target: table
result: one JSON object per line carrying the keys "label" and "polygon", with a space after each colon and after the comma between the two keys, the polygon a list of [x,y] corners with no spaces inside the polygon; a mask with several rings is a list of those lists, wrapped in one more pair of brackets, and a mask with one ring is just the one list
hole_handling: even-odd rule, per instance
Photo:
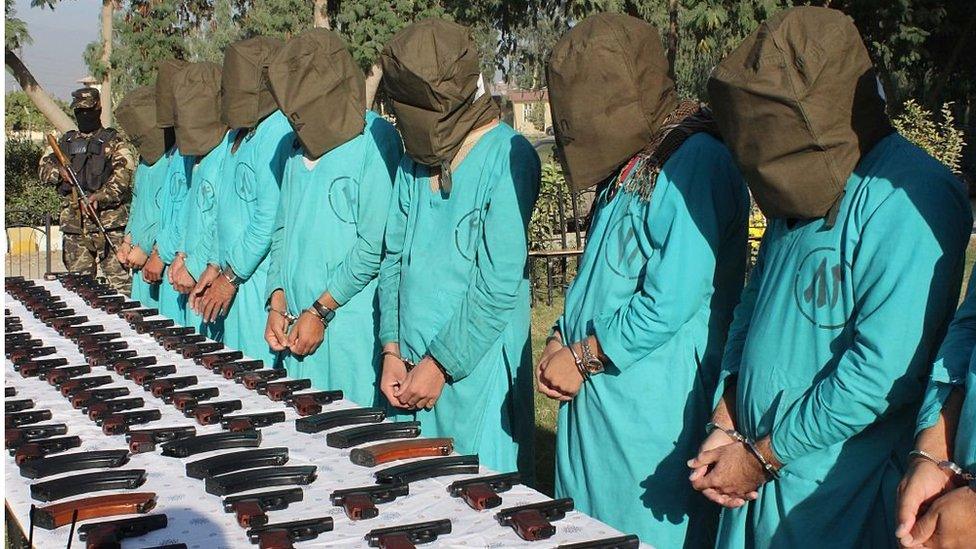
{"label": "table", "polygon": [[[502,507],[479,512],[468,507],[461,499],[450,497],[445,488],[453,481],[474,476],[452,476],[412,482],[409,495],[379,506],[380,515],[372,520],[351,521],[340,507],[333,506],[328,498],[333,490],[374,484],[373,472],[390,464],[373,469],[351,464],[348,449],[331,448],[325,444],[326,433],[306,434],[295,431],[296,411],[282,403],[271,401],[186,359],[174,352],[166,351],[148,335],[139,334],[119,317],[93,308],[56,281],[41,281],[42,285],[65,300],[69,306],[110,331],[118,331],[131,349],[156,356],[158,364],[176,364],[178,375],[197,375],[201,386],[217,386],[221,394],[216,400],[242,399],[244,413],[285,410],[286,422],[263,428],[261,448],[288,447],[290,459],[288,465],[316,464],[317,480],[303,488],[304,499],[283,510],[268,512],[270,523],[325,516],[334,518],[334,530],[309,541],[296,542],[296,547],[365,547],[364,534],[376,528],[447,518],[452,520],[452,532],[423,547],[546,547],[623,535],[606,525],[575,510],[556,523],[555,537],[539,542],[523,542],[511,528],[499,526],[494,517],[498,509],[550,499],[521,484],[504,493]],[[147,482],[137,490],[158,493],[157,507],[151,513],[166,513],[169,522],[167,528],[122,542],[125,548],[146,547],[181,542],[191,549],[219,549],[252,546],[232,513],[224,513],[220,497],[205,493],[203,481],[185,477],[185,463],[234,450],[210,452],[183,459],[164,457],[157,451],[133,455],[125,468],[147,470]],[[99,428],[42,379],[23,379],[6,359],[5,386],[17,388],[17,398],[33,398],[37,409],[50,409],[55,417],[50,421],[67,423],[69,435],[80,435],[82,447],[70,451],[126,448],[124,436],[104,436]],[[25,329],[57,349],[57,356],[67,358],[70,365],[85,362],[75,344],[38,320],[23,305],[7,294],[4,306],[21,319]],[[147,407],[162,410],[162,419],[133,429],[178,425],[196,425],[198,435],[221,431],[220,425],[200,426],[121,375],[99,368],[91,373],[116,377],[112,386],[129,386],[132,396],[144,396]],[[8,509],[25,533],[31,500],[29,493],[30,480],[21,476],[12,456],[5,456],[5,497]],[[35,546],[44,548],[65,547],[68,541],[68,526],[51,531],[34,528]],[[324,407],[323,411],[354,407],[353,403],[342,400]],[[482,466],[481,475],[493,473]]]}

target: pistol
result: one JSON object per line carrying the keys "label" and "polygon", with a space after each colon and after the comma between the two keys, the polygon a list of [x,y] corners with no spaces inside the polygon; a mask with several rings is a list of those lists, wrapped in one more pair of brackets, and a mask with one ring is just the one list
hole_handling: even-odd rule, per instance
{"label": "pistol", "polygon": [[336,490],[329,496],[333,505],[341,506],[348,517],[352,520],[364,520],[378,516],[377,504],[392,502],[398,497],[405,496],[410,492],[407,484],[383,484],[363,487]]}
{"label": "pistol", "polygon": [[520,482],[520,477],[518,473],[514,472],[456,481],[449,485],[448,492],[452,497],[458,497],[464,500],[471,508],[479,511],[500,506],[502,500],[498,493],[507,491]]}
{"label": "pistol", "polygon": [[556,528],[551,522],[564,518],[566,513],[573,510],[574,506],[573,500],[569,498],[563,498],[543,502],[507,508],[499,512],[494,516],[501,526],[511,526],[518,536],[527,541],[536,541],[550,538],[555,534]]}
{"label": "pistol", "polygon": [[126,439],[129,446],[129,451],[134,454],[148,452],[154,450],[157,443],[163,443],[183,438],[195,436],[197,430],[192,426],[180,426],[178,427],[171,427],[150,429],[130,430],[126,433]]}
{"label": "pistol", "polygon": [[260,493],[225,497],[223,501],[224,511],[235,513],[239,525],[243,528],[265,526],[269,520],[265,512],[286,509],[291,503],[303,500],[303,492],[301,488],[296,487],[287,489],[269,491]]}
{"label": "pistol", "polygon": [[442,519],[433,521],[375,529],[366,534],[365,539],[370,547],[378,547],[384,549],[412,549],[418,544],[426,544],[437,540],[440,535],[449,534],[452,530],[452,525],[449,519]]}
{"label": "pistol", "polygon": [[266,525],[249,529],[246,534],[251,542],[257,544],[262,548],[273,549],[288,549],[292,547],[293,542],[311,540],[317,538],[319,534],[333,530],[333,519],[329,517],[318,517],[320,518],[307,519]]}
{"label": "pistol", "polygon": [[149,409],[126,412],[117,412],[107,416],[103,419],[101,424],[102,430],[105,435],[116,435],[123,434],[128,431],[129,426],[149,423],[161,419],[161,412],[156,409]]}
{"label": "pistol", "polygon": [[197,405],[184,411],[184,415],[188,417],[194,417],[200,425],[209,425],[219,423],[225,413],[242,409],[242,403],[240,399],[228,401],[212,402]]}
{"label": "pistol", "polygon": [[166,528],[168,523],[166,514],[157,514],[83,525],[78,528],[79,540],[86,542],[86,549],[107,549],[113,547],[121,547],[120,543],[122,539],[142,536],[152,531]]}

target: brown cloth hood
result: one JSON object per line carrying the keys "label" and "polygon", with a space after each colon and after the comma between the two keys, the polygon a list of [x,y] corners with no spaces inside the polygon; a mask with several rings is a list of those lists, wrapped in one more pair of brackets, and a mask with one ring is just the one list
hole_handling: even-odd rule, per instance
{"label": "brown cloth hood", "polygon": [[170,59],[159,62],[157,69],[157,77],[155,85],[156,105],[156,122],[161,129],[175,126],[175,100],[173,89],[176,75],[190,63],[182,60]]}
{"label": "brown cloth hood", "polygon": [[221,109],[221,119],[225,125],[231,128],[253,128],[265,117],[272,113],[277,107],[264,73],[275,55],[285,43],[275,38],[261,36],[232,43],[226,50],[223,64],[221,90],[222,94]]}
{"label": "brown cloth hood", "polygon": [[115,115],[118,122],[127,135],[130,141],[137,149],[144,162],[149,165],[155,164],[165,153],[165,145],[164,130],[156,125],[156,110],[155,89],[150,86],[142,86],[128,93],[116,108]]}
{"label": "brown cloth hood", "polygon": [[626,15],[598,14],[587,18],[568,32],[555,45],[547,67],[548,90],[558,151],[569,183],[574,190],[581,190],[599,183],[617,172],[620,167],[651,142],[665,119],[677,105],[675,87],[658,30],[644,21]]}
{"label": "brown cloth hood", "polygon": [[287,117],[309,157],[317,158],[361,134],[365,126],[365,79],[363,71],[356,65],[346,46],[337,34],[325,28],[313,28],[289,40],[269,65],[268,74],[272,92],[279,108]]}
{"label": "brown cloth hood", "polygon": [[176,76],[174,86],[176,113],[176,143],[182,155],[204,156],[220,143],[228,129],[220,120],[220,100],[221,68],[214,63],[204,62],[189,65]]}
{"label": "brown cloth hood", "polygon": [[869,55],[851,18],[836,10],[818,7],[798,7],[782,11],[765,22],[716,67],[707,85],[717,124],[764,215],[775,218],[812,219],[826,216],[841,199],[847,180],[859,161],[877,142],[892,131]]}
{"label": "brown cloth hood", "polygon": [[383,86],[391,101],[407,154],[415,161],[428,166],[448,166],[460,148],[464,139],[471,131],[488,123],[498,117],[498,108],[491,95],[482,88],[479,93],[480,68],[477,48],[469,29],[455,23],[439,19],[428,19],[411,24],[397,33],[382,52]]}

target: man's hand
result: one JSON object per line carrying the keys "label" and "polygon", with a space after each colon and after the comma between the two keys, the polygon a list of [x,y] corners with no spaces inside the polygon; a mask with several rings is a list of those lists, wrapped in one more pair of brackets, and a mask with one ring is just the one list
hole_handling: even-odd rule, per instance
{"label": "man's hand", "polygon": [[132,249],[129,235],[126,236],[117,248],[116,257],[117,261],[124,266],[131,267],[130,263],[128,261],[128,257]]}
{"label": "man's hand", "polygon": [[384,346],[384,352],[381,377],[380,382],[380,389],[382,393],[388,400],[392,406],[399,408],[408,408],[408,406],[397,398],[396,394],[407,377],[407,369],[405,361],[401,358],[398,344],[391,343]]}
{"label": "man's hand", "polygon": [[[735,443],[736,441],[730,437],[721,429],[715,429],[712,433],[708,435],[701,445],[699,450],[699,454],[713,450],[717,448]],[[723,495],[712,488],[708,488],[701,491],[709,499],[724,506],[734,508],[745,504],[747,500],[740,498],[735,498]],[[689,479],[692,484],[700,480],[708,471],[708,466],[701,466],[699,467],[693,467]],[[691,466],[693,460],[690,460],[688,465]]]}
{"label": "man's hand", "polygon": [[136,269],[142,269],[146,264],[149,258],[149,256],[138,246],[132,246],[128,254],[126,264],[130,267]]}
{"label": "man's hand", "polygon": [[[764,469],[756,458],[742,442],[731,444],[719,444],[716,448],[704,451],[687,463],[689,467],[696,470],[704,468],[707,472],[699,477],[693,472],[692,486],[720,505],[731,508],[739,507],[747,501],[751,501],[758,497],[757,489],[767,480]],[[710,488],[713,498],[704,492]]]}
{"label": "man's hand", "polygon": [[911,533],[920,515],[924,514],[934,500],[958,486],[953,481],[953,476],[930,461],[915,457],[912,462],[908,471],[898,487],[897,502],[898,524],[896,535],[904,546],[909,547],[913,545],[913,537]]}
{"label": "man's hand", "polygon": [[159,256],[157,250],[154,249],[142,270],[142,276],[145,282],[152,284],[161,282],[162,272],[165,267],[165,265]]}
{"label": "man's hand", "polygon": [[300,315],[288,335],[288,346],[293,354],[301,356],[306,356],[314,353],[324,339],[325,328],[320,318],[316,315],[305,309]]}
{"label": "man's hand", "polygon": [[916,522],[908,535],[899,538],[904,547],[922,547],[932,549],[960,549],[971,548],[976,537],[976,520],[976,490],[968,486],[964,486],[955,489],[936,499],[929,508]]}
{"label": "man's hand", "polygon": [[287,310],[287,306],[284,291],[279,289],[273,292],[270,301],[271,310],[269,310],[265,333],[265,339],[273,351],[282,351],[286,349],[288,345],[288,339],[287,335],[289,320],[281,313]]}
{"label": "man's hand", "polygon": [[564,348],[561,335],[558,331],[549,338],[538,363],[535,369],[536,388],[538,392],[552,399],[561,400],[570,400],[571,397],[560,392],[547,385],[543,380],[542,373],[548,364],[549,360],[560,350]]}
{"label": "man's hand", "polygon": [[209,263],[189,294],[188,306],[194,311],[203,317],[202,297],[212,283],[220,273],[219,267]]}
{"label": "man's hand", "polygon": [[177,276],[181,270],[185,268],[183,254],[181,253],[177,253],[174,260],[170,265],[167,271],[167,280],[175,289]]}
{"label": "man's hand", "polygon": [[435,363],[433,358],[427,356],[406,375],[406,379],[401,383],[399,388],[394,390],[394,396],[403,404],[412,409],[430,409],[434,406],[446,383],[445,375],[439,366]]}
{"label": "man's hand", "polygon": [[540,362],[538,379],[540,391],[552,398],[556,398],[562,401],[570,401],[578,393],[584,380],[577,366],[572,353],[568,347],[563,347],[553,353],[549,360]]}
{"label": "man's hand", "polygon": [[195,286],[197,281],[196,280],[189,271],[185,263],[185,259],[183,259],[180,264],[180,268],[174,271],[173,277],[173,284],[175,289],[182,294],[189,294]]}
{"label": "man's hand", "polygon": [[202,317],[209,322],[215,321],[218,315],[226,315],[230,307],[238,288],[228,280],[226,276],[220,274],[211,282],[210,286],[203,295],[201,306],[203,309]]}

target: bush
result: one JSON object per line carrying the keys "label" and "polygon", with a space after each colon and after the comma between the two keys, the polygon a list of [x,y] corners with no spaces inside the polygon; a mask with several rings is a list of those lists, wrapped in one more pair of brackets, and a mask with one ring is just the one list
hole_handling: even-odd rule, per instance
{"label": "bush", "polygon": [[54,187],[41,184],[38,177],[38,167],[43,150],[39,145],[27,139],[7,138],[5,145],[5,172],[6,178],[5,191],[5,222],[8,226],[22,224],[38,225],[43,223],[45,214],[50,214],[56,224],[60,207],[60,197]]}
{"label": "bush", "polygon": [[935,121],[933,113],[920,105],[914,100],[909,100],[903,105],[904,111],[893,120],[894,125],[900,134],[920,147],[932,156],[947,166],[955,173],[960,174],[962,155],[965,144],[963,132],[954,126],[954,118],[950,109],[951,104],[947,103],[942,106],[941,113],[942,121]]}

